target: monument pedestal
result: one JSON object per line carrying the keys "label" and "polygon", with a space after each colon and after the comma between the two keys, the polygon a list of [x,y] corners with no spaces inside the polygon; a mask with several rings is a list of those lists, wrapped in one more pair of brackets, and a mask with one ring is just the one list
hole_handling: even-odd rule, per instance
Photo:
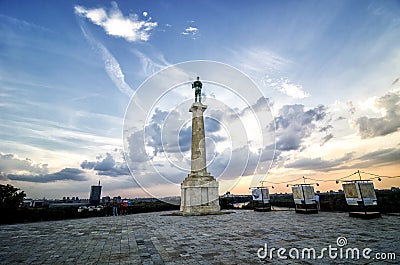
{"label": "monument pedestal", "polygon": [[218,183],[213,176],[198,176],[194,174],[189,174],[189,176],[185,179],[181,185],[181,205],[180,209],[183,215],[199,215],[216,214],[220,212],[219,199],[218,187]]}

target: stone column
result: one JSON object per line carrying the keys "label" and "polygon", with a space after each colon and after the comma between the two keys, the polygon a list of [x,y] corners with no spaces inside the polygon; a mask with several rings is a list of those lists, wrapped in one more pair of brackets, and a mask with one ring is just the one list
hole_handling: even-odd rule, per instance
{"label": "stone column", "polygon": [[191,158],[191,173],[199,175],[206,175],[206,152],[205,139],[204,124],[203,113],[207,108],[207,106],[197,102],[191,105],[191,107],[189,111],[192,112],[192,135]]}
{"label": "stone column", "polygon": [[218,186],[218,182],[207,172],[206,163],[206,155],[205,134],[203,113],[208,107],[199,102],[194,102],[189,111],[192,112],[192,138],[191,161],[191,172],[181,185],[181,206],[180,208],[183,215],[197,215],[216,214],[220,212]]}

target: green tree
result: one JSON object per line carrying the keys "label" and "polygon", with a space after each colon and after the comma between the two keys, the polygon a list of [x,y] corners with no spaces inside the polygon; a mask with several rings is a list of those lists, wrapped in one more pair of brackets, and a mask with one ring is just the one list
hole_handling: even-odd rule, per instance
{"label": "green tree", "polygon": [[22,203],[26,195],[24,191],[19,191],[20,189],[8,184],[4,185],[0,184],[0,209],[11,209],[18,208]]}

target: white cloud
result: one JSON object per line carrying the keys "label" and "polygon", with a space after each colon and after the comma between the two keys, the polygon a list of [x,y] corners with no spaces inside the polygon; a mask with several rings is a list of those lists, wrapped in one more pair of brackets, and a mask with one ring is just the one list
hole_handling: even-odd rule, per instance
{"label": "white cloud", "polygon": [[[283,151],[300,150],[304,148],[303,143],[305,138],[310,137],[314,130],[318,129],[321,130],[318,126],[320,122],[324,121],[327,115],[327,109],[325,106],[321,105],[312,109],[305,110],[304,105],[297,104],[293,105],[285,105],[279,110],[279,114],[275,117],[276,135],[277,137],[276,146],[278,150]],[[330,126],[326,126],[322,130],[328,130]]]}
{"label": "white cloud", "polygon": [[112,80],[114,84],[118,87],[120,91],[130,96],[133,94],[133,90],[131,88],[125,81],[125,77],[122,71],[118,62],[113,56],[102,44],[99,43],[97,44],[99,48],[105,65],[105,69],[107,73]]}
{"label": "white cloud", "polygon": [[[120,162],[116,161],[114,156],[110,153],[107,152],[105,156],[106,157],[101,156],[101,155],[97,157],[97,161],[90,161],[86,160],[81,163],[81,167],[82,169],[86,169],[95,170],[98,175],[102,175],[114,177],[117,177],[125,175],[130,175],[130,173],[127,165],[125,161]],[[122,155],[121,153],[118,155]]]}
{"label": "white cloud", "polygon": [[185,29],[185,32],[197,32],[198,30],[198,28],[194,27],[190,27],[192,26],[188,27]]}
{"label": "white cloud", "polygon": [[190,27],[185,28],[185,30],[180,34],[185,35],[189,35],[193,38],[191,39],[196,39],[198,37],[199,29],[196,27],[188,26]]}
{"label": "white cloud", "polygon": [[148,12],[144,11],[143,10],[142,14],[145,18],[146,17],[148,16]]}
{"label": "white cloud", "polygon": [[[8,16],[0,14],[0,18],[2,25],[6,24],[10,24],[8,25],[18,28],[18,30],[23,30],[23,31],[27,30],[31,32],[34,31],[44,32],[51,33],[52,31],[48,28],[44,27],[40,25],[34,24],[34,23]],[[7,39],[3,40],[6,41],[7,41]]]}
{"label": "white cloud", "polygon": [[400,92],[396,92],[395,90],[387,93],[383,96],[375,99],[374,105],[382,113],[381,117],[373,117],[363,116],[354,121],[357,128],[362,139],[371,138],[379,136],[383,136],[397,132],[400,128],[400,113],[399,109],[400,103]]}
{"label": "white cloud", "polygon": [[304,91],[301,85],[297,84],[296,84],[292,82],[286,78],[275,78],[268,75],[267,75],[262,79],[262,84],[267,87],[271,87],[274,89],[278,90],[286,95],[296,99],[302,99],[308,97],[310,97],[310,94]]}
{"label": "white cloud", "polygon": [[353,158],[354,154],[354,152],[349,152],[351,153],[345,153],[342,157],[333,159],[331,160],[326,160],[320,157],[314,158],[303,157],[296,160],[285,165],[286,168],[293,168],[307,170],[320,171],[325,172],[349,167],[345,164],[348,162]]}
{"label": "white cloud", "polygon": [[[119,128],[122,122],[120,118],[108,115],[96,113],[90,113],[83,111],[73,111],[67,108],[63,108],[56,110],[50,106],[40,106],[40,108],[36,106],[36,114],[47,112],[52,114],[53,118],[58,118],[58,121],[52,121],[51,118],[30,117],[23,114],[12,116],[10,120],[0,119],[0,127],[2,142],[0,148],[2,152],[18,154],[27,157],[32,157],[41,164],[46,163],[50,172],[58,171],[63,168],[69,167],[73,168],[77,166],[77,161],[81,161],[94,152],[99,152],[99,150],[107,150],[121,144],[119,136],[120,134]],[[0,171],[5,168],[0,161]],[[15,174],[19,174],[22,172],[9,172]],[[34,170],[29,170],[30,174],[34,173]],[[59,111],[64,114],[59,116]]]}
{"label": "white cloud", "polygon": [[292,63],[291,61],[282,57],[277,54],[262,48],[255,47],[251,48],[248,48],[236,50],[231,50],[232,55],[232,64],[238,66],[242,70],[247,73],[258,76],[259,75],[265,75],[266,72],[272,70],[276,70],[280,71],[288,65]]}
{"label": "white cloud", "polygon": [[40,174],[44,174],[48,173],[48,164],[38,163],[27,158],[23,159],[14,154],[7,154],[0,152],[0,175],[7,173],[7,174],[12,173],[23,173]]}
{"label": "white cloud", "polygon": [[140,60],[142,67],[143,74],[146,78],[147,77],[161,70],[170,65],[170,63],[166,61],[166,60],[163,55],[159,54],[154,55],[155,59],[149,58],[151,57],[143,53],[138,50],[134,49],[133,52]]}
{"label": "white cloud", "polygon": [[[98,8],[90,9],[80,6],[75,6],[75,13],[83,17],[87,18],[95,24],[102,27],[109,35],[122,38],[130,42],[140,41],[147,41],[150,36],[150,31],[157,26],[157,22],[153,22],[148,20],[140,20],[136,14],[130,14],[129,16],[125,17],[120,10],[115,2],[112,2],[112,8],[108,12],[103,8]],[[147,16],[148,12],[143,12],[143,16]]]}
{"label": "white cloud", "polygon": [[133,91],[129,85],[125,81],[125,77],[122,71],[118,62],[113,55],[109,52],[107,48],[88,34],[81,24],[81,29],[85,37],[93,46],[97,48],[101,55],[103,60],[105,69],[108,75],[120,91],[126,94],[130,97],[133,93]]}
{"label": "white cloud", "polygon": [[55,173],[35,175],[29,174],[7,174],[6,177],[10,180],[16,181],[20,181],[36,183],[47,183],[59,181],[84,181],[88,180],[87,176],[85,176],[84,171],[79,169],[73,168],[65,168]]}
{"label": "white cloud", "polygon": [[291,97],[299,99],[305,98],[310,96],[311,95],[302,90],[302,86],[300,85],[296,85],[292,83],[286,82],[284,82],[281,86],[281,92]]}

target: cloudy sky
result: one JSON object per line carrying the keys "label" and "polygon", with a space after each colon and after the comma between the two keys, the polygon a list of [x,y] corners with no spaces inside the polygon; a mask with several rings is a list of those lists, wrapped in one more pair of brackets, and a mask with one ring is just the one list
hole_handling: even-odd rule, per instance
{"label": "cloudy sky", "polygon": [[[149,85],[152,76],[183,62],[195,60],[220,62],[251,78],[258,91],[242,85],[240,94],[230,91],[228,85],[212,83],[222,76],[225,82],[240,86],[239,74],[229,77],[221,68],[199,70],[204,83],[205,102],[208,106],[206,122],[209,171],[221,181],[220,193],[230,190],[235,193],[247,194],[249,186],[256,185],[262,179],[276,183],[274,192],[291,192],[285,185],[303,176],[320,180],[332,180],[346,176],[358,170],[386,176],[400,176],[400,16],[399,1],[228,1],[24,1],[0,1],[0,182],[11,184],[22,189],[32,198],[73,196],[88,197],[90,186],[101,180],[104,195],[131,197],[179,195],[179,183],[186,177],[190,147],[190,114],[188,110],[193,96],[190,83],[196,76],[186,73],[178,83],[160,90]],[[400,185],[399,178],[385,179],[374,184],[378,189]],[[320,181],[320,191],[341,189],[334,181]],[[144,112],[132,113],[131,106],[140,106],[139,102],[149,104],[150,108]]]}

